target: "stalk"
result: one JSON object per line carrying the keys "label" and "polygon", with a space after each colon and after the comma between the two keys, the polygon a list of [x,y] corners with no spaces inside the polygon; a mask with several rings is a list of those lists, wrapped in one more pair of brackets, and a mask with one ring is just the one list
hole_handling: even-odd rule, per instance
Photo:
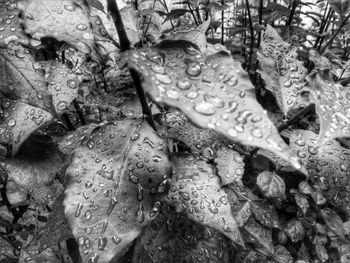
{"label": "stalk", "polygon": [[291,12],[290,13],[289,18],[286,24],[286,26],[290,27],[292,24],[293,19],[295,12],[296,9],[298,5],[299,0],[294,0],[292,6]]}
{"label": "stalk", "polygon": [[245,0],[246,6],[248,17],[249,26],[250,30],[250,45],[249,58],[249,62],[247,66],[248,71],[250,70],[252,62],[252,58],[254,46],[255,39],[254,36],[254,32],[252,20],[250,9],[249,2],[248,0]]}

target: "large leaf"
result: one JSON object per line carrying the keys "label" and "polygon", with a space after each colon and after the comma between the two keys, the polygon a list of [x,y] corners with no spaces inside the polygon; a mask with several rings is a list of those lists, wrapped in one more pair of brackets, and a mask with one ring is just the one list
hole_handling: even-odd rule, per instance
{"label": "large leaf", "polygon": [[142,82],[142,86],[152,99],[159,103],[163,103],[181,109],[193,123],[201,127],[212,129],[239,143],[268,149],[289,162],[297,168],[302,169],[298,159],[281,138],[273,124],[268,118],[266,113],[256,100],[254,88],[250,82],[247,74],[243,70],[240,64],[232,59],[228,53],[222,51],[205,57],[197,50],[193,48],[193,43],[184,47],[185,42],[176,42],[180,47],[174,47],[174,43],[170,46],[163,46],[163,48],[153,48],[137,50],[125,54],[130,70],[137,71]]}
{"label": "large leaf", "polygon": [[220,263],[228,262],[228,245],[223,235],[214,229],[209,227],[204,226],[193,221],[180,214],[174,214],[165,216],[161,215],[146,228],[141,238],[141,242],[147,254],[151,258],[151,262],[199,262],[207,263],[211,262]]}
{"label": "large leaf", "polygon": [[215,174],[213,167],[202,160],[189,155],[181,155],[172,157],[173,167],[173,175],[170,190],[167,199],[168,204],[175,207],[177,212],[181,212],[186,213],[189,218],[198,222],[216,229],[236,243],[244,247],[244,244],[238,226],[232,214],[227,195],[224,190],[220,188],[220,179]]}
{"label": "large leaf", "polygon": [[327,80],[328,77],[320,74],[319,72],[308,76],[308,81],[310,84],[311,101],[315,103],[316,107],[316,113],[318,114],[320,121],[320,129],[318,143],[320,145],[331,139],[342,137],[348,137],[350,134],[350,110],[349,106],[350,94],[348,87],[345,87],[332,81]]}
{"label": "large leaf", "polygon": [[32,35],[33,38],[39,40],[43,37],[53,37],[60,41],[64,41],[72,45],[83,53],[88,54],[94,49],[94,39],[89,19],[83,8],[78,5],[72,0],[64,0],[60,1],[52,0],[23,0],[18,3],[18,7],[24,13],[23,23],[26,33]]}
{"label": "large leaf", "polygon": [[342,147],[337,141],[331,140],[319,147],[317,147],[317,135],[311,131],[299,130],[294,130],[291,135],[290,140],[291,149],[296,152],[303,162],[305,162],[306,167],[313,179],[313,183],[319,188],[323,190],[328,200],[335,205],[340,207],[350,215],[350,208],[349,203],[350,197],[350,193],[348,189],[350,184],[348,175],[350,171],[349,161],[350,159],[350,150]]}
{"label": "large leaf", "polygon": [[266,88],[272,92],[275,97],[280,108],[286,116],[290,110],[299,108],[308,104],[308,98],[302,96],[304,85],[305,87],[305,78],[307,71],[302,62],[297,60],[297,56],[296,49],[290,50],[289,44],[285,43],[276,31],[272,27],[268,25],[266,31],[264,32],[258,53],[258,57],[261,69],[259,72],[264,80],[266,85]]}
{"label": "large leaf", "polygon": [[66,190],[65,209],[71,228],[81,247],[81,255],[84,262],[96,262],[109,262],[112,258],[121,256],[132,242],[141,232],[144,226],[148,224],[155,216],[160,208],[161,204],[158,200],[160,194],[165,191],[170,173],[170,164],[168,159],[166,145],[148,124],[135,121],[126,120],[108,124],[83,128],[74,135],[68,137],[62,142],[61,147],[64,152],[73,150],[72,164],[68,168],[66,174],[73,180]]}

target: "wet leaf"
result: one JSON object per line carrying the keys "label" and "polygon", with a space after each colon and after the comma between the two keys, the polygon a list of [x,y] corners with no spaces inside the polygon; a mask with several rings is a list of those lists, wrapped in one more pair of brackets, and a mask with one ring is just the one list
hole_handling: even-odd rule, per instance
{"label": "wet leaf", "polygon": [[253,201],[251,204],[251,209],[255,219],[263,225],[270,228],[279,228],[279,218],[277,212],[274,207],[266,201]]}
{"label": "wet leaf", "polygon": [[297,193],[296,195],[295,193],[295,200],[298,206],[301,210],[304,215],[306,214],[309,208],[309,203],[307,199],[308,198],[306,198],[302,195]]}
{"label": "wet leaf", "polygon": [[54,183],[54,180],[57,175],[63,172],[67,166],[67,159],[59,152],[57,147],[54,144],[49,142],[38,136],[32,136],[22,147],[15,158],[7,159],[5,162],[5,168],[9,176],[17,186],[28,194],[38,203],[44,205],[54,201],[63,189]]}
{"label": "wet leaf", "polygon": [[81,249],[81,255],[84,261],[92,261],[107,262],[113,258],[117,258],[122,255],[132,242],[141,232],[144,226],[148,224],[157,214],[161,206],[159,199],[161,194],[166,190],[170,171],[170,165],[166,145],[147,123],[134,120],[117,121],[112,124],[93,125],[89,127],[83,127],[77,131],[76,135],[72,134],[62,141],[61,148],[65,152],[73,151],[72,163],[66,171],[68,177],[72,180],[66,190],[65,207],[65,212],[74,235],[77,239]]}
{"label": "wet leaf", "polygon": [[329,208],[325,208],[321,210],[322,219],[323,218],[327,225],[335,234],[344,239],[344,232],[343,221],[337,213],[333,210]]}
{"label": "wet leaf", "polygon": [[189,12],[191,12],[187,9],[174,9],[172,10],[167,15],[166,13],[166,17],[164,21],[165,22],[169,20],[173,20],[178,18],[184,15]]}
{"label": "wet leaf", "polygon": [[2,1],[0,4],[0,11],[1,15],[0,24],[0,47],[6,47],[11,42],[16,41],[22,44],[29,45],[29,39],[24,33],[22,28],[20,24],[19,14],[19,10],[17,8],[17,0],[13,0],[11,1]]}
{"label": "wet leaf", "polygon": [[34,60],[33,54],[30,50],[25,48],[17,43],[11,43],[7,49],[0,49],[0,76],[1,80],[0,87],[0,91],[2,95],[12,100],[18,100],[43,109],[50,111],[51,107],[51,97],[46,87],[47,83],[42,72],[37,65]]}
{"label": "wet leaf", "polygon": [[308,81],[310,84],[310,90],[311,100],[316,106],[316,112],[320,120],[320,130],[317,144],[321,145],[327,141],[335,138],[344,137],[348,137],[350,133],[350,109],[348,105],[350,98],[350,93],[347,88],[337,83],[330,81],[328,81],[319,73],[308,75]]}
{"label": "wet leaf", "polygon": [[258,245],[256,246],[261,246],[265,248],[271,253],[275,252],[274,251],[272,236],[272,231],[267,228],[257,223],[253,217],[250,217],[247,222],[243,227],[245,231],[249,234],[250,238],[252,238],[252,241]]}
{"label": "wet leaf", "polygon": [[289,162],[297,169],[302,168],[298,160],[278,134],[276,129],[261,106],[256,102],[255,92],[246,72],[244,72],[239,63],[233,60],[227,52],[221,52],[205,57],[189,43],[183,40],[178,46],[144,49],[128,52],[123,56],[131,71],[137,71],[141,80],[143,88],[156,102],[179,108],[193,123],[203,128],[209,128],[222,134],[236,142],[251,146],[255,146],[267,149]]}
{"label": "wet leaf", "polygon": [[244,164],[242,156],[237,152],[227,147],[222,147],[217,151],[217,155],[214,161],[216,162],[216,166],[221,180],[221,185],[224,186],[233,183],[241,182],[242,177],[244,172]]}
{"label": "wet leaf", "polygon": [[175,215],[160,216],[147,226],[141,238],[141,242],[152,262],[209,262],[223,263],[228,261],[228,245],[223,235],[213,228],[207,227],[190,220],[184,216],[179,214],[173,214]]}
{"label": "wet leaf", "polygon": [[347,213],[350,214],[349,198],[350,198],[348,189],[349,185],[349,181],[350,165],[349,167],[350,150],[345,148],[341,147],[340,143],[334,140],[330,140],[319,147],[317,147],[318,136],[311,131],[301,130],[294,130],[290,136],[290,147],[301,159],[304,163],[309,173],[313,178],[313,185],[320,189],[317,191],[313,191],[312,197],[322,190],[328,201],[341,208]]}
{"label": "wet leaf", "polygon": [[301,223],[301,222],[295,219],[293,219],[289,221],[284,229],[285,232],[290,238],[293,242],[298,242],[304,239],[305,235],[305,231],[304,227]]}
{"label": "wet leaf", "polygon": [[97,9],[103,12],[104,12],[104,7],[102,3],[98,0],[87,0],[87,2],[90,8],[91,7],[92,7]]}
{"label": "wet leaf", "polygon": [[[83,53],[87,54],[91,53],[94,48],[94,39],[88,17],[83,8],[79,5],[75,4],[73,0],[55,1],[57,0],[35,0],[31,1],[27,0],[23,0],[18,3],[18,7],[23,13],[23,23],[26,33],[32,35],[33,38],[39,40],[44,37],[52,37],[60,41],[64,41],[74,46],[75,48]],[[67,23],[67,18],[69,18],[69,23]]]}
{"label": "wet leaf", "polygon": [[238,226],[232,214],[227,194],[220,186],[220,179],[215,174],[214,168],[201,159],[188,155],[180,155],[172,157],[173,167],[173,176],[170,185],[171,185],[167,200],[168,204],[175,207],[177,212],[184,212],[191,219],[202,224],[215,228],[234,242],[244,247],[244,244]]}
{"label": "wet leaf", "polygon": [[289,50],[289,44],[285,43],[276,31],[269,24],[263,35],[262,41],[260,45],[260,50],[257,52],[261,70],[259,72],[264,80],[266,85],[266,88],[272,92],[275,97],[280,108],[286,117],[290,110],[306,106],[309,104],[308,98],[302,95],[304,91],[305,82],[305,78],[307,71],[302,62],[297,60],[297,56],[296,49]]}
{"label": "wet leaf", "polygon": [[263,171],[265,172],[260,173],[257,178],[257,184],[260,190],[263,194],[264,196],[268,198],[272,198],[285,199],[285,184],[282,178],[280,177],[276,174],[272,172],[268,171]]}
{"label": "wet leaf", "polygon": [[78,95],[78,90],[81,79],[76,73],[72,71],[64,64],[60,62],[56,61],[52,61],[45,63],[40,63],[45,70],[45,76],[48,82],[48,90],[52,95],[52,102],[54,106],[57,113],[62,113],[66,108]]}

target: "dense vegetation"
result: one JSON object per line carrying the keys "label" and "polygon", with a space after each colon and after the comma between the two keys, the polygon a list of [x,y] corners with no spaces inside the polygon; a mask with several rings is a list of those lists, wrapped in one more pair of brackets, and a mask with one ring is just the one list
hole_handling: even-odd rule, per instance
{"label": "dense vegetation", "polygon": [[350,98],[350,22],[350,2],[346,0],[322,0],[311,2],[296,0],[186,0],[177,2],[169,0],[139,0],[126,2],[87,0],[0,0],[0,262],[116,262],[125,263],[204,262],[284,263],[295,262],[350,262]]}

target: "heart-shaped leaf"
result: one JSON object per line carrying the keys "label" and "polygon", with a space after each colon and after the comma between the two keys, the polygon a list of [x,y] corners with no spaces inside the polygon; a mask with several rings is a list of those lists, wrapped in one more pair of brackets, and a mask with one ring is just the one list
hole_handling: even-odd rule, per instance
{"label": "heart-shaped leaf", "polygon": [[[88,16],[82,7],[77,4],[72,0],[65,0],[61,1],[51,0],[23,0],[18,2],[18,7],[23,13],[23,23],[26,33],[32,35],[33,38],[39,40],[43,37],[52,37],[60,41],[64,41],[70,44],[83,53],[88,54],[94,50],[94,39]],[[67,23],[67,18],[69,18],[69,23]]]}
{"label": "heart-shaped leaf", "polygon": [[216,158],[213,160],[216,162],[216,166],[218,171],[218,174],[221,180],[221,185],[224,186],[232,183],[236,183],[241,182],[242,177],[244,172],[244,164],[242,156],[237,152],[227,147],[223,147],[218,150],[216,154],[217,154]]}
{"label": "heart-shaped leaf", "polygon": [[265,172],[260,173],[257,178],[257,184],[260,190],[263,194],[264,196],[268,198],[272,198],[285,199],[285,184],[282,178],[280,177],[276,174],[272,172],[268,171],[263,171]]}
{"label": "heart-shaped leaf", "polygon": [[239,143],[268,149],[289,162],[298,169],[302,168],[297,158],[281,138],[272,122],[268,118],[266,113],[256,100],[253,87],[239,62],[234,61],[228,53],[222,51],[205,57],[191,45],[186,47],[182,40],[181,47],[169,47],[144,49],[128,52],[123,56],[131,71],[136,71],[141,79],[143,88],[156,102],[179,108],[192,122],[201,127],[212,129]]}
{"label": "heart-shaped leaf", "polygon": [[347,87],[343,87],[342,85],[327,80],[324,76],[319,73],[308,75],[308,81],[311,86],[310,92],[311,100],[316,106],[316,112],[320,120],[320,129],[318,143],[320,145],[331,139],[342,137],[348,137],[350,133],[350,107],[348,106],[350,98],[350,93]]}
{"label": "heart-shaped leaf", "polygon": [[287,116],[288,112],[293,109],[297,109],[305,106],[309,104],[308,97],[302,96],[305,84],[305,78],[307,71],[302,62],[297,60],[297,54],[295,49],[290,50],[289,44],[285,43],[276,31],[268,24],[267,28],[263,35],[263,36],[258,53],[258,57],[261,69],[259,72],[264,80],[266,85],[266,88],[272,92],[276,99],[279,106],[283,113]]}
{"label": "heart-shaped leaf", "polygon": [[72,163],[67,170],[67,176],[73,180],[66,190],[65,207],[65,212],[74,235],[78,240],[81,250],[81,255],[84,262],[92,261],[107,262],[122,255],[132,242],[141,232],[144,226],[148,224],[157,214],[161,206],[159,199],[161,194],[166,190],[170,168],[166,146],[162,139],[156,134],[148,124],[134,120],[124,120],[110,124],[88,127],[83,127],[75,134],[69,136],[61,142],[61,147],[64,152],[73,151]]}
{"label": "heart-shaped leaf", "polygon": [[224,236],[214,229],[209,227],[204,226],[193,221],[180,214],[174,214],[165,216],[161,215],[145,228],[143,235],[141,237],[141,243],[146,251],[147,255],[151,258],[151,262],[210,262],[223,263],[228,261],[229,252],[227,243],[225,240]]}
{"label": "heart-shaped leaf", "polygon": [[305,164],[305,165],[313,179],[313,184],[322,190],[326,196],[327,200],[337,206],[341,207],[350,215],[350,208],[349,203],[350,197],[348,189],[350,181],[348,176],[350,169],[349,163],[350,157],[350,150],[343,148],[336,140],[330,140],[319,147],[317,147],[317,135],[311,131],[301,130],[295,130],[291,133],[290,140],[291,149],[297,153],[297,154]]}
{"label": "heart-shaped leaf", "polygon": [[171,187],[167,198],[167,202],[170,206],[174,206],[178,212],[184,212],[191,219],[202,224],[215,228],[234,242],[244,247],[244,244],[238,226],[232,214],[227,195],[224,190],[220,188],[220,179],[215,174],[213,167],[202,160],[189,155],[179,155],[172,158],[173,166],[173,176],[171,180]]}

